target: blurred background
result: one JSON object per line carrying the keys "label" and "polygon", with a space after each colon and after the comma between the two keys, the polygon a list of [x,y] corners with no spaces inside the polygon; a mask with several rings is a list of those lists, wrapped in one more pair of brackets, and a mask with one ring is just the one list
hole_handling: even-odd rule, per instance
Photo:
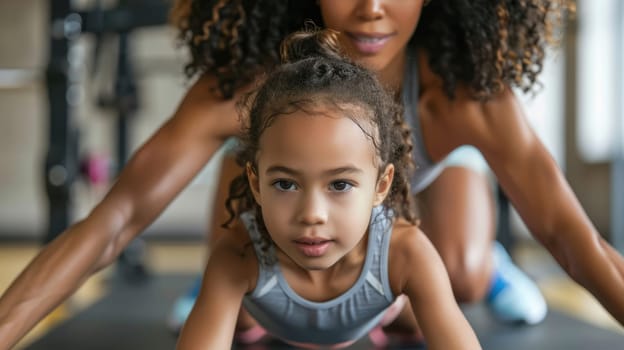
{"label": "blurred background", "polygon": [[[46,189],[51,169],[46,169],[46,157],[56,164],[58,158],[70,158],[66,176],[75,181],[67,196],[74,205],[68,210],[72,221],[85,215],[104,193],[118,166],[120,119],[126,123],[124,147],[127,156],[150,136],[174,111],[190,83],[182,72],[186,61],[184,48],[177,46],[174,30],[165,24],[169,3],[165,1],[128,1],[132,6],[118,6],[115,1],[72,1],[72,8],[77,11],[89,11],[88,23],[72,22],[71,18],[63,23],[50,24],[50,2],[38,0],[4,1],[0,4],[0,106],[1,110],[0,129],[0,185],[0,239],[22,240],[27,239],[39,240],[47,230],[49,216]],[[149,231],[181,235],[200,235],[205,221],[205,204],[209,202],[206,191],[210,191],[209,177],[202,175],[206,181],[196,181]],[[51,53],[54,25],[68,27],[77,26],[75,36],[66,41],[66,49],[59,43],[54,49],[59,52]],[[58,84],[55,62],[68,61],[67,82]],[[52,89],[61,96],[50,106],[45,74],[50,76]],[[48,152],[51,147],[66,147],[68,154],[60,154],[65,150]],[[77,168],[73,177],[71,168]]]}
{"label": "blurred background", "polygon": [[[71,1],[72,10],[84,15],[54,17],[65,1],[21,0],[0,1],[0,291],[4,290],[30,258],[65,225],[84,217],[106,192],[117,170],[129,155],[151,135],[174,111],[191,82],[182,74],[187,52],[176,44],[176,32],[165,23],[170,3],[163,0],[112,1],[82,0]],[[589,216],[599,231],[622,252],[624,247],[624,93],[624,4],[620,0],[577,0],[577,16],[568,22],[558,46],[550,50],[538,93],[522,96],[527,112],[536,130],[561,167]],[[148,270],[191,274],[200,271],[204,257],[203,241],[219,160],[217,156],[153,225],[148,228],[143,241],[129,254]],[[573,286],[533,241],[516,215],[512,211],[510,229],[502,239],[506,241],[516,260],[539,282],[550,303],[565,309],[588,299],[589,309],[568,310],[597,324],[620,331],[592,300]],[[85,305],[103,293],[97,288],[92,288]]]}

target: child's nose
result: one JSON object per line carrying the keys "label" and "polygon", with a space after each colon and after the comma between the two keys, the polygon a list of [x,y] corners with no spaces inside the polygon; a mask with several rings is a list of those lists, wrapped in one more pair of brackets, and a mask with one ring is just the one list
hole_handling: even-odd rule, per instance
{"label": "child's nose", "polygon": [[299,211],[299,221],[304,224],[309,225],[313,225],[322,224],[326,222],[328,218],[328,210],[326,202],[321,194],[317,193],[308,193],[304,195],[301,201]]}

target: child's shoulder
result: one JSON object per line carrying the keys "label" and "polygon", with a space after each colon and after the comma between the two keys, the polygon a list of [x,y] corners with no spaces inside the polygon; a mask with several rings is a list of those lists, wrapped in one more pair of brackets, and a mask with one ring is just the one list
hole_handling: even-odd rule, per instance
{"label": "child's shoulder", "polygon": [[238,218],[231,223],[228,228],[219,228],[219,230],[223,230],[225,232],[219,232],[218,235],[219,239],[214,244],[213,250],[216,249],[223,249],[231,252],[236,255],[243,256],[250,256],[255,258],[255,254],[253,244],[245,226]]}
{"label": "child's shoulder", "polygon": [[219,238],[210,249],[210,260],[214,259],[220,266],[226,266],[229,271],[234,274],[239,274],[240,277],[249,281],[249,291],[254,288],[257,280],[258,264],[257,256],[254,249],[253,244],[244,225],[240,220],[235,220],[229,228],[219,228],[225,232],[219,233]]}
{"label": "child's shoulder", "polygon": [[401,293],[408,275],[413,274],[418,274],[420,269],[427,268],[427,262],[433,258],[439,258],[435,249],[429,239],[419,227],[402,219],[397,219],[394,224],[389,247],[388,265],[390,282],[393,292],[397,293]]}
{"label": "child's shoulder", "polygon": [[400,219],[395,220],[392,230],[392,235],[390,241],[390,252],[391,256],[399,255],[412,254],[412,248],[419,245],[422,240],[429,240],[417,224],[413,224],[401,218]]}

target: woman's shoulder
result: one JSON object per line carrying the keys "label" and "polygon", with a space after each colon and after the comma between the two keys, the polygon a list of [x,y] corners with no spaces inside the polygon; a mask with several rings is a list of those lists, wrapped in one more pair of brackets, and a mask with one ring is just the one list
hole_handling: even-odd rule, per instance
{"label": "woman's shoulder", "polygon": [[516,131],[519,124],[523,123],[524,117],[514,93],[509,86],[504,86],[501,90],[486,98],[477,98],[466,83],[457,83],[452,96],[445,91],[443,79],[431,70],[426,52],[419,52],[420,93],[419,102],[419,115],[427,147],[433,159],[440,159],[454,149],[465,144],[472,144],[479,148],[497,145],[498,135],[509,130]]}
{"label": "woman's shoulder", "polygon": [[238,114],[237,105],[238,101],[247,93],[251,90],[252,86],[247,86],[239,89],[230,97],[225,97],[219,92],[217,79],[214,75],[208,74],[204,74],[196,79],[190,86],[183,97],[173,117],[173,119],[181,123],[190,125],[194,129],[199,131],[203,130],[218,134],[224,138],[236,135],[240,129],[240,119]]}
{"label": "woman's shoulder", "polygon": [[419,116],[423,124],[425,130],[429,128],[435,130],[436,127],[441,127],[444,131],[448,131],[448,127],[462,121],[455,118],[454,114],[458,113],[462,114],[472,106],[476,105],[479,101],[470,96],[468,88],[463,83],[457,83],[452,96],[447,92],[443,78],[435,72],[434,72],[429,63],[429,55],[423,50],[418,50],[419,94]]}

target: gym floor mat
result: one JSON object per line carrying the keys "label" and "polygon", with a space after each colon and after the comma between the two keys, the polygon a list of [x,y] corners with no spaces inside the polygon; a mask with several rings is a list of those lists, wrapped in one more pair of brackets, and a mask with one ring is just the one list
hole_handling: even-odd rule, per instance
{"label": "gym floor mat", "polygon": [[[194,277],[186,275],[156,275],[143,282],[129,283],[114,278],[110,280],[110,293],[98,302],[52,330],[26,348],[28,350],[74,350],[83,349],[98,350],[175,349],[176,338],[169,330],[166,324],[167,316],[174,299],[190,286]],[[512,326],[495,322],[482,305],[475,305],[463,308],[467,317],[477,333],[484,349],[491,350],[518,350],[535,349],[539,350],[582,349],[602,350],[621,349],[624,345],[624,334],[602,329],[552,310],[542,324],[535,326]],[[273,342],[263,346],[239,347],[235,350],[293,349],[290,347]],[[372,348],[371,344],[365,339],[351,346],[350,350],[362,350]]]}

